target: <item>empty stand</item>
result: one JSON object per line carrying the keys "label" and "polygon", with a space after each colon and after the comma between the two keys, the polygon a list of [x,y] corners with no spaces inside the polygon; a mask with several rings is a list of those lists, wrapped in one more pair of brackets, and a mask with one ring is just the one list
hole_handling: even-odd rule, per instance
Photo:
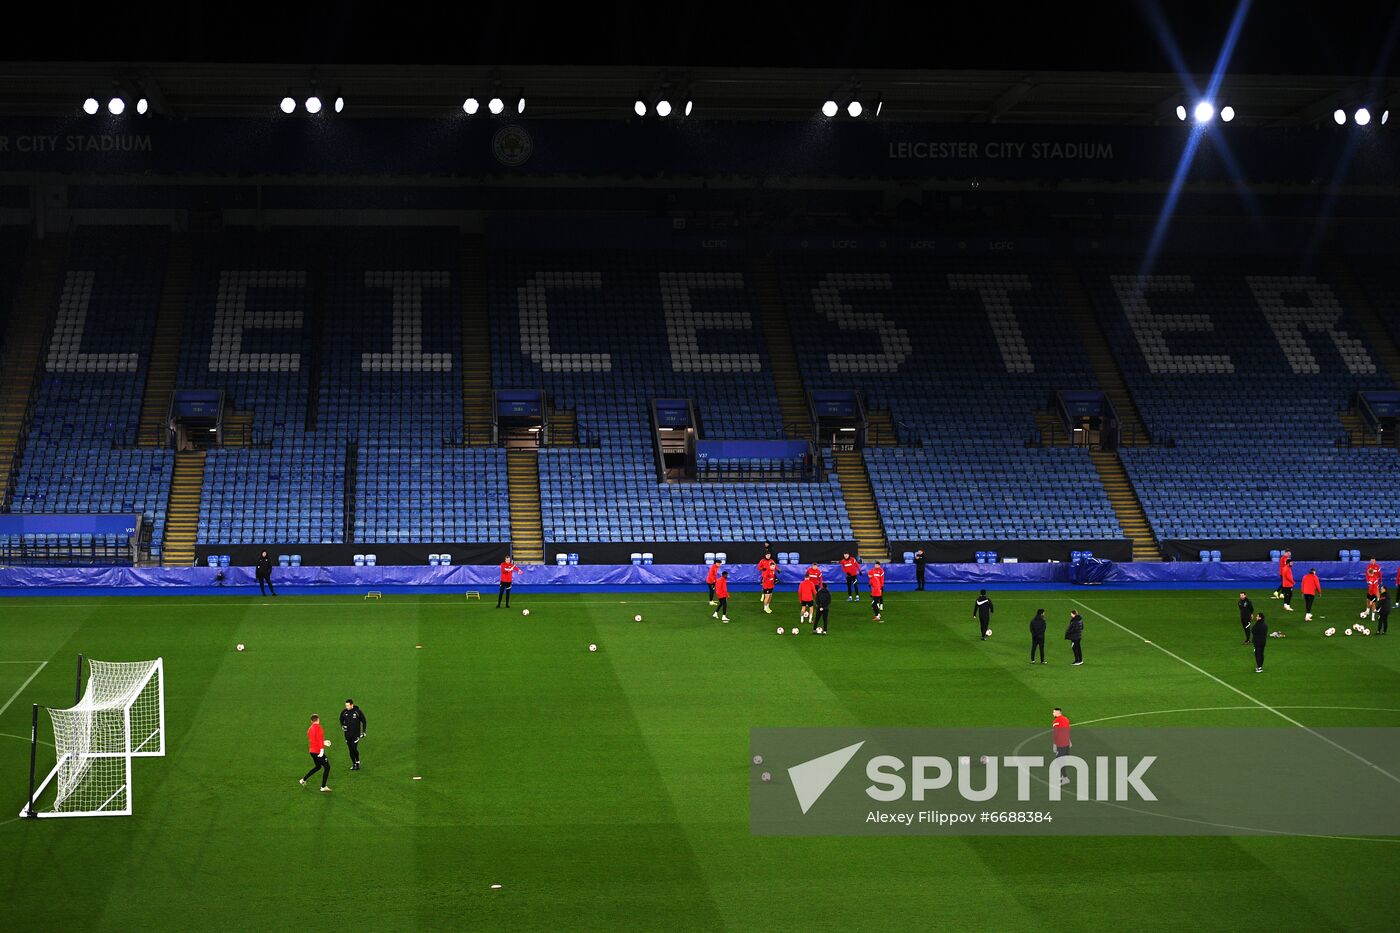
{"label": "empty stand", "polygon": [[1357,317],[1340,302],[1330,280],[1263,257],[1181,256],[1164,258],[1151,278],[1141,279],[1130,263],[1105,259],[1086,265],[1085,279],[1128,382],[1156,439],[1169,439],[1175,446],[1125,447],[1119,454],[1158,540],[1318,539],[1395,537],[1400,520],[1358,492],[1394,481],[1400,462],[1392,450],[1337,446],[1337,413],[1359,389],[1384,387],[1389,380],[1377,367]]}
{"label": "empty stand", "polygon": [[774,381],[786,435],[799,439],[813,440],[810,410],[800,368],[796,356],[783,296],[774,262],[769,256],[756,259],[753,265],[754,284]]}
{"label": "empty stand", "polygon": [[860,386],[872,410],[886,409],[917,446],[866,447],[863,457],[888,540],[913,542],[1122,538],[1121,528],[1085,449],[1025,448],[1024,439],[1036,429],[1036,416],[1056,389],[1095,388],[1093,377],[1046,263],[1029,256],[1012,261],[963,257],[802,253],[781,257],[782,285],[806,385],[811,389]]}
{"label": "empty stand", "polygon": [[191,282],[192,247],[187,236],[176,235],[171,238],[156,318],[155,332],[148,365],[137,442],[143,446],[158,446],[164,442],[167,426],[167,417],[179,363],[179,352]]}

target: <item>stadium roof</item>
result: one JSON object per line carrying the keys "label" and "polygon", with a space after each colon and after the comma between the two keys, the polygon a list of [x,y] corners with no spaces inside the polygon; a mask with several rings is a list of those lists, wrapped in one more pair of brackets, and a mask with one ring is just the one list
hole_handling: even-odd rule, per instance
{"label": "stadium roof", "polygon": [[[1039,124],[1139,125],[1174,122],[1176,105],[1189,102],[1186,82],[1176,74],[1049,71],[991,71],[695,67],[691,68],[556,66],[483,67],[388,65],[273,65],[150,63],[0,63],[0,96],[6,116],[75,114],[84,98],[119,94],[150,99],[153,111],[179,116],[270,116],[283,95],[299,96],[315,88],[324,96],[344,95],[347,117],[427,117],[459,113],[464,96],[525,96],[529,118],[630,118],[634,100],[666,94],[672,101],[695,100],[695,119],[811,119],[826,99],[859,98],[883,120]],[[1234,106],[1239,123],[1249,125],[1307,125],[1323,122],[1337,106],[1400,110],[1400,77],[1234,75],[1225,77],[1216,103]],[[1207,85],[1207,76],[1194,76],[1196,87]]]}

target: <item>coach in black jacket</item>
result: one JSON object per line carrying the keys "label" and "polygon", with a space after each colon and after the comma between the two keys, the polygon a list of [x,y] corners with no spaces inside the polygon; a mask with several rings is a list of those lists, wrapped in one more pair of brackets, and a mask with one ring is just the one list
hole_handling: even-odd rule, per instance
{"label": "coach in black jacket", "polygon": [[273,597],[277,596],[271,580],[272,562],[268,552],[263,550],[256,562],[255,575],[263,596],[270,590]]}
{"label": "coach in black jacket", "polygon": [[813,634],[828,634],[829,609],[832,599],[830,590],[823,582],[815,595],[815,606],[816,610]]}
{"label": "coach in black jacket", "polygon": [[1064,637],[1071,642],[1075,659],[1072,665],[1077,666],[1083,665],[1083,660],[1081,648],[1081,642],[1084,629],[1083,617],[1076,611],[1071,611],[1070,620]]}
{"label": "coach in black jacket", "polygon": [[1045,639],[1047,628],[1047,621],[1045,617],[1045,609],[1037,609],[1036,614],[1030,622],[1029,627],[1032,640],[1030,660],[1032,664],[1036,663],[1037,648],[1039,651],[1041,665],[1047,663],[1045,659]]}
{"label": "coach in black jacket", "polygon": [[1244,644],[1250,643],[1250,631],[1254,608],[1246,593],[1241,592],[1239,595],[1238,607],[1240,615],[1240,620],[1244,634]]}
{"label": "coach in black jacket", "polygon": [[1256,673],[1262,673],[1263,669],[1265,648],[1267,644],[1270,631],[1263,613],[1257,613],[1254,618],[1251,631],[1256,663]]}
{"label": "coach in black jacket", "polygon": [[351,770],[361,770],[358,748],[358,743],[364,736],[367,730],[367,721],[362,711],[352,699],[347,698],[345,706],[340,715],[340,721],[345,737],[347,747],[351,760]]}

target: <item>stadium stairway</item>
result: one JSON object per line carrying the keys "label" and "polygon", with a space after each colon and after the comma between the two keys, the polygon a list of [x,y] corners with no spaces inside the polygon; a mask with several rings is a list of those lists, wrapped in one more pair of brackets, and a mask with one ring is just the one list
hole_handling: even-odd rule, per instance
{"label": "stadium stairway", "polygon": [[1338,291],[1341,302],[1363,326],[1368,347],[1382,365],[1389,380],[1393,386],[1400,386],[1400,352],[1390,332],[1380,317],[1365,290],[1357,280],[1349,265],[1340,256],[1332,255],[1328,257],[1328,272]]}
{"label": "stadium stairway", "polygon": [[1134,562],[1159,562],[1163,560],[1144,510],[1119,455],[1115,452],[1103,451],[1091,451],[1090,456],[1103,486],[1114,509],[1122,532],[1133,541],[1132,553]]}
{"label": "stadium stairway", "polygon": [[192,251],[188,236],[175,234],[171,236],[146,379],[137,440],[138,446],[149,447],[162,446],[171,396],[175,386],[185,315],[191,280]]}
{"label": "stadium stairway", "polygon": [[1056,280],[1062,296],[1067,304],[1099,387],[1108,397],[1118,414],[1120,422],[1120,443],[1126,446],[1147,445],[1150,441],[1150,436],[1129,391],[1097,317],[1092,300],[1077,270],[1068,259],[1056,259]]}
{"label": "stadium stairway", "polygon": [[192,566],[195,560],[195,547],[201,504],[206,454],[202,451],[180,451],[176,455],[168,503],[162,566]]}
{"label": "stadium stairway", "polygon": [[867,409],[866,413],[867,421],[867,444],[871,446],[897,446],[899,442],[897,429],[891,412],[887,409]]}
{"label": "stadium stairway", "polygon": [[464,440],[468,446],[492,445],[493,402],[491,354],[486,275],[487,259],[480,236],[465,236],[463,240],[461,262],[463,313],[463,344],[462,349]]}
{"label": "stadium stairway", "polygon": [[1062,447],[1069,446],[1069,439],[1064,425],[1060,418],[1051,410],[1046,409],[1035,412],[1035,423],[1043,446]]}
{"label": "stadium stairway", "polygon": [[547,445],[555,447],[572,447],[578,445],[578,439],[576,413],[571,409],[555,409],[551,404],[548,409],[546,418],[547,424]]}
{"label": "stadium stairway", "polygon": [[890,560],[889,547],[878,511],[868,471],[860,451],[835,451],[833,457],[852,532],[855,536],[859,555],[863,561],[880,561],[887,564]]}
{"label": "stadium stairway", "polygon": [[1338,410],[1338,417],[1352,445],[1359,446],[1380,446],[1380,440],[1376,433],[1367,430],[1363,417],[1354,410]]}
{"label": "stadium stairway", "polygon": [[516,563],[538,565],[544,563],[544,542],[540,495],[538,451],[534,449],[512,449],[507,452],[507,472],[509,491],[511,554]]}
{"label": "stadium stairway", "polygon": [[26,419],[37,390],[39,370],[45,345],[50,333],[60,287],[59,278],[66,258],[67,242],[66,237],[51,236],[30,243],[21,284],[16,297],[0,363],[0,512],[8,508],[11,484],[26,426]]}
{"label": "stadium stairway", "polygon": [[253,447],[253,424],[254,414],[250,411],[233,410],[223,417],[223,447]]}
{"label": "stadium stairway", "polygon": [[755,259],[752,271],[769,358],[786,436],[801,439],[812,439],[813,432],[811,415],[775,265],[770,257]]}

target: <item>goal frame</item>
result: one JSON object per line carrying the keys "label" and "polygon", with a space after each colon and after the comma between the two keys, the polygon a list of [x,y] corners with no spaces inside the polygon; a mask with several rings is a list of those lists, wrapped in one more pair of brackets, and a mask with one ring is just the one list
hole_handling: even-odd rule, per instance
{"label": "goal frame", "polygon": [[[152,669],[141,682],[141,686],[133,696],[133,700],[155,682],[158,695],[158,747],[153,749],[146,748],[153,736],[146,736],[136,748],[132,749],[131,720],[132,702],[125,703],[122,707],[124,749],[120,751],[87,753],[84,757],[90,759],[123,759],[122,784],[95,810],[68,811],[39,809],[35,804],[73,755],[67,753],[58,758],[53,767],[36,787],[33,782],[34,776],[32,764],[30,778],[30,793],[19,816],[29,818],[51,818],[132,815],[133,809],[132,759],[140,757],[164,757],[166,747],[165,692],[163,658],[156,658]],[[31,731],[31,761],[36,757],[38,737],[36,704],[36,719]],[[124,807],[105,810],[108,803],[125,792]],[[83,706],[82,701],[65,710],[49,709],[51,722],[53,712],[68,712]]]}

